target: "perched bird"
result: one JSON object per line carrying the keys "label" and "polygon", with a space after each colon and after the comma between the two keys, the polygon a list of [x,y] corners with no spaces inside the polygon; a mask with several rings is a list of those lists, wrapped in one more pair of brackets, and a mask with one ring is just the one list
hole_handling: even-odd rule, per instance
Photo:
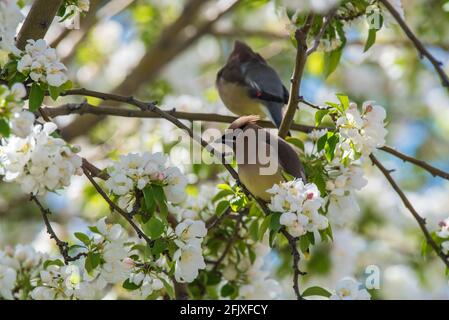
{"label": "perched bird", "polygon": [[220,97],[227,108],[232,112],[238,115],[258,115],[262,117],[268,116],[279,129],[283,116],[283,106],[288,102],[289,96],[288,91],[282,83],[276,71],[267,64],[263,57],[253,51],[249,46],[242,42],[236,41],[232,52],[223,68],[219,70],[216,80],[216,84]]}
{"label": "perched bird", "polygon": [[253,195],[265,201],[270,201],[270,195],[265,191],[274,185],[286,180],[289,175],[295,178],[302,178],[305,183],[306,179],[304,169],[296,151],[289,143],[276,135],[271,134],[266,130],[256,124],[259,117],[252,115],[250,116],[243,116],[234,121],[229,127],[221,138],[222,143],[232,148],[237,160],[239,179]]}

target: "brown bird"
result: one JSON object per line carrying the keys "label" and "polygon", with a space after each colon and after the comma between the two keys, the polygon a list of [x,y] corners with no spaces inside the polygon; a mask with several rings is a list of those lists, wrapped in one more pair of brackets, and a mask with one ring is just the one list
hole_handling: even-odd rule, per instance
{"label": "brown bird", "polygon": [[265,191],[274,185],[286,180],[285,173],[296,178],[301,178],[306,181],[304,169],[296,151],[289,143],[276,135],[271,134],[266,130],[256,124],[260,117],[253,115],[249,116],[243,116],[234,121],[229,127],[221,138],[221,142],[232,148],[237,160],[239,179],[253,195],[265,201],[270,201],[270,194]]}
{"label": "brown bird", "polygon": [[233,50],[228,59],[224,67],[218,72],[216,80],[216,85],[221,98],[226,107],[232,112],[238,115],[258,115],[262,117],[268,116],[279,129],[283,116],[283,106],[288,102],[289,96],[288,91],[283,84],[277,72],[271,67],[267,63],[261,55],[255,52],[246,44],[236,40]]}

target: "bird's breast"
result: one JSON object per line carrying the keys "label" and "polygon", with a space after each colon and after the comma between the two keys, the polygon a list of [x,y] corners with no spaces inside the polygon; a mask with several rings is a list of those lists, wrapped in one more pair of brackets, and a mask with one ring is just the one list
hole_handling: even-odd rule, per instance
{"label": "bird's breast", "polygon": [[273,174],[267,175],[263,175],[260,170],[260,166],[256,164],[243,164],[239,166],[238,174],[241,181],[248,189],[253,195],[265,201],[270,201],[271,195],[265,191],[271,188],[274,184],[278,184],[284,180],[280,170]]}
{"label": "bird's breast", "polygon": [[265,119],[266,114],[263,109],[263,105],[258,100],[250,98],[248,94],[247,88],[237,83],[228,82],[222,78],[217,82],[218,92],[223,102],[228,109],[232,112],[238,115],[258,115]]}

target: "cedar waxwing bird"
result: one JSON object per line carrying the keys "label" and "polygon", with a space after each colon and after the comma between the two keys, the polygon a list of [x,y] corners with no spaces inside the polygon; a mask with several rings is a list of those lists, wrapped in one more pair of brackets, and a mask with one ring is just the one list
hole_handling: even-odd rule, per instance
{"label": "cedar waxwing bird", "polygon": [[259,54],[254,52],[249,46],[242,42],[236,41],[233,50],[228,59],[226,64],[217,74],[216,84],[220,97],[227,108],[232,112],[238,115],[258,115],[262,117],[268,116],[279,129],[283,116],[283,106],[288,102],[289,94],[276,71],[268,65],[266,61]]}
{"label": "cedar waxwing bird", "polygon": [[256,124],[259,116],[242,116],[232,123],[221,138],[221,142],[232,148],[237,161],[239,179],[253,195],[265,201],[269,201],[271,196],[265,191],[274,185],[286,180],[285,173],[296,178],[302,178],[305,183],[306,178],[303,166],[295,149],[287,142],[283,139],[270,133],[266,130]]}

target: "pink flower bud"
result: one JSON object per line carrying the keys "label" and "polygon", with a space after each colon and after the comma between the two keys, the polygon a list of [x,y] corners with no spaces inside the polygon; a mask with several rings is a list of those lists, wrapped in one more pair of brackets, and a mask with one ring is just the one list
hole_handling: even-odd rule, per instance
{"label": "pink flower bud", "polygon": [[368,113],[372,111],[373,110],[373,106],[370,104],[366,106],[366,112]]}
{"label": "pink flower bud", "polygon": [[307,196],[307,200],[309,200],[313,199],[314,195],[313,193],[308,193]]}
{"label": "pink flower bud", "polygon": [[126,265],[130,267],[133,267],[134,265],[134,260],[128,257],[124,259],[123,262]]}

